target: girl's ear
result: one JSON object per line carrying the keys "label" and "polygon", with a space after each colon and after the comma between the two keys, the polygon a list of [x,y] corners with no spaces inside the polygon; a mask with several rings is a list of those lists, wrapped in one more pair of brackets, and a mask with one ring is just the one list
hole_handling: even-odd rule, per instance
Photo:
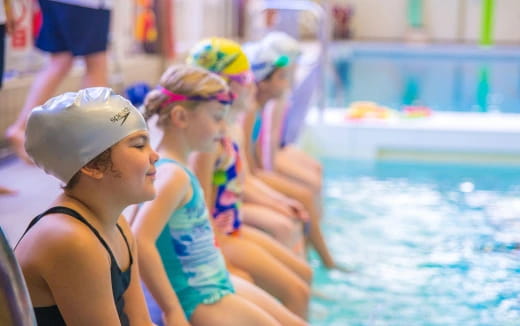
{"label": "girl's ear", "polygon": [[80,169],[81,173],[85,175],[94,179],[99,180],[104,176],[104,173],[98,169],[93,167],[85,166],[84,167]]}
{"label": "girl's ear", "polygon": [[187,125],[188,117],[188,113],[186,108],[180,105],[176,105],[171,109],[170,114],[170,120],[174,126],[182,128],[185,128]]}

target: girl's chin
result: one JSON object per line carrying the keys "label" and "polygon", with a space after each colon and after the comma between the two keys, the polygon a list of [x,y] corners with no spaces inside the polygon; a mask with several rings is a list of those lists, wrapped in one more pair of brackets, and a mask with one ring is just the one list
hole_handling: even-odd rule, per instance
{"label": "girl's chin", "polygon": [[138,199],[137,201],[136,199],[136,204],[141,203],[147,201],[153,200],[156,196],[156,192],[155,188],[150,188],[152,189],[144,189],[142,193],[140,195]]}

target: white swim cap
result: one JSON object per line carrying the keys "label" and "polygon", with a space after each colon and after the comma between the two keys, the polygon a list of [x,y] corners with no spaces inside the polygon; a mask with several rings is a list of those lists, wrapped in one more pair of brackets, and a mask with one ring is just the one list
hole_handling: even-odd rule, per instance
{"label": "white swim cap", "polygon": [[130,102],[121,96],[117,95],[109,88],[97,87],[80,90],[76,92],[68,92],[50,99],[43,105],[35,108],[32,112],[27,123],[25,149],[37,165],[66,184],[79,170],[98,155],[127,136],[137,131],[147,130],[147,126],[141,114]]}
{"label": "white swim cap", "polygon": [[250,62],[252,71],[255,77],[256,83],[265,80],[276,68],[280,68],[288,66],[290,62],[290,59],[288,55],[280,53],[276,51],[262,42],[258,42],[254,43],[247,43],[242,46]]}
{"label": "white swim cap", "polygon": [[301,54],[301,50],[299,42],[288,34],[284,32],[278,31],[272,31],[265,36],[261,41],[264,45],[282,55],[286,55],[290,58],[291,62],[296,61]]}

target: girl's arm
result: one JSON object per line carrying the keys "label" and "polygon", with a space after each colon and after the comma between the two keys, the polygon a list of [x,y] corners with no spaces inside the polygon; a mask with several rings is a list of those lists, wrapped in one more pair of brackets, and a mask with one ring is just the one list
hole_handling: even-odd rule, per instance
{"label": "girl's arm", "polygon": [[241,146],[243,149],[243,153],[246,155],[242,155],[243,161],[247,161],[248,168],[251,173],[254,173],[257,168],[259,168],[258,163],[255,159],[254,155],[256,148],[252,142],[252,134],[254,125],[256,118],[256,111],[252,110],[248,110],[244,115],[242,123],[242,131],[243,129]]}
{"label": "girl's arm", "polygon": [[266,184],[261,180],[254,176],[251,175],[246,177],[246,181],[244,187],[244,199],[247,201],[268,207],[288,217],[295,217],[303,221],[307,221],[309,219],[309,215],[301,203],[280,193]]}
{"label": "girl's arm", "polygon": [[[213,152],[196,152],[190,156],[190,165],[198,179],[203,190],[206,204],[209,214],[210,221],[213,227],[215,238],[219,244],[223,244],[227,239],[227,235],[221,232],[216,226],[212,214],[215,202],[216,190],[213,184],[213,175],[217,158],[222,150],[222,146],[219,146],[217,150]],[[224,258],[228,267],[229,263],[224,255]]]}
{"label": "girl's arm", "polygon": [[[210,153],[204,152],[206,153],[199,152],[195,153],[190,156],[190,165],[198,179],[203,189],[206,203],[209,213],[209,218],[212,224],[216,241],[221,246],[230,241],[230,238],[216,227],[215,222],[211,213],[215,203],[216,190],[213,184],[213,177],[216,161],[222,150],[222,146],[219,146],[217,151]],[[249,281],[253,282],[251,276],[246,272],[237,268],[232,264],[230,262],[226,256],[224,251],[222,251],[223,257],[227,268],[230,273],[237,275]]]}
{"label": "girl's arm", "polygon": [[33,247],[31,253],[35,258],[37,267],[29,265],[24,273],[34,273],[33,269],[37,269],[38,273],[50,290],[55,303],[59,309],[62,316],[67,325],[81,326],[96,325],[119,326],[120,322],[114,302],[112,290],[110,270],[110,257],[106,249],[92,233],[91,231],[83,226],[79,227],[70,224],[60,223],[49,223],[48,226],[38,229],[38,233],[36,240],[39,245]]}
{"label": "girl's arm", "polygon": [[249,166],[247,159],[243,159],[246,155],[245,143],[247,142],[243,129],[233,126],[229,129],[233,138],[239,144],[239,154],[242,159],[242,163],[244,174],[244,196],[245,200],[267,206],[287,216],[297,216],[305,220],[308,215],[304,210],[302,206],[287,197],[279,192],[273,189],[258,178],[253,174]]}
{"label": "girl's arm", "polygon": [[284,124],[284,119],[285,119],[289,104],[286,98],[278,99],[273,106],[271,118],[272,120],[271,124],[272,126],[270,147],[271,151],[271,157],[273,160],[272,164],[274,165],[274,160],[276,155],[280,148],[280,144],[282,139],[282,132]]}
{"label": "girl's arm", "polygon": [[134,237],[133,237],[129,226],[124,217],[120,217],[118,223],[121,227],[129,243],[133,259],[133,263],[131,269],[131,282],[127,290],[124,295],[125,305],[125,312],[129,319],[131,325],[137,325],[135,326],[144,325],[149,326],[153,325],[146,304],[140,281],[139,270],[137,247]]}
{"label": "girl's arm", "polygon": [[131,228],[136,237],[139,255],[139,265],[142,278],[150,292],[160,307],[167,325],[189,325],[177,296],[170,283],[155,243],[167,223],[169,217],[176,209],[186,202],[191,195],[191,189],[188,175],[179,167],[168,164],[158,168],[156,183],[157,196],[154,200],[144,203],[133,220]]}
{"label": "girl's arm", "polygon": [[215,165],[217,158],[222,148],[220,144],[217,150],[213,152],[197,152],[193,153],[190,157],[190,166],[197,177],[201,186],[203,190],[206,204],[210,213],[212,212],[214,205],[215,192],[215,188],[213,185],[213,177]]}
{"label": "girl's arm", "polygon": [[[289,216],[293,215],[289,208],[283,204],[282,197],[276,196],[276,192],[263,183],[259,179],[252,175],[247,175],[244,181],[244,200],[251,203],[257,204],[268,207],[275,210],[284,215]],[[271,189],[274,193],[271,193]]]}

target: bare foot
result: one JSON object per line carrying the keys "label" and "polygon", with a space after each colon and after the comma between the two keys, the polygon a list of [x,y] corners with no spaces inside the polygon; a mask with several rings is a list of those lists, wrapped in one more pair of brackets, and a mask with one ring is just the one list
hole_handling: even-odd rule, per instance
{"label": "bare foot", "polygon": [[2,186],[0,186],[0,195],[13,195],[17,194],[17,191],[15,190],[10,189]]}
{"label": "bare foot", "polygon": [[330,269],[335,270],[344,273],[353,273],[355,270],[351,268],[346,267],[341,265],[336,264]]}
{"label": "bare foot", "polygon": [[337,301],[336,299],[322,291],[317,289],[313,287],[312,289],[311,287],[311,296],[316,299],[318,299],[324,301],[328,301],[332,302]]}
{"label": "bare foot", "polygon": [[333,262],[330,264],[326,264],[324,263],[325,268],[329,270],[335,270],[344,273],[350,273],[354,272],[354,269],[352,269],[336,263],[337,262]]}
{"label": "bare foot", "polygon": [[8,141],[10,147],[17,156],[25,162],[32,165],[34,164],[25,150],[24,144],[25,140],[25,130],[17,125],[13,124],[6,130],[5,137]]}

